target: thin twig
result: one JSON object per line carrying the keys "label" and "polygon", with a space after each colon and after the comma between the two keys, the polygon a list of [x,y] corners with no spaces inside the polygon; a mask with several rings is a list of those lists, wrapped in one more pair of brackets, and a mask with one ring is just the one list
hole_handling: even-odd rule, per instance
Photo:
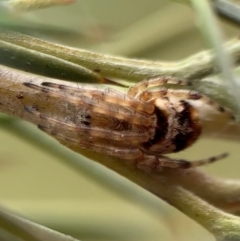
{"label": "thin twig", "polygon": [[223,43],[223,39],[222,34],[216,20],[208,0],[204,0],[200,1],[196,0],[191,0],[192,6],[196,12],[196,17],[204,36],[207,38],[207,41],[214,51],[216,56],[216,60],[215,60],[222,78],[222,82],[226,88],[228,95],[234,97],[234,101],[236,104],[236,108],[235,110],[239,116],[240,112],[240,104],[239,87],[240,85],[237,77],[233,71],[233,62],[231,56],[227,54],[226,50],[222,47]]}
{"label": "thin twig", "polygon": [[3,1],[0,3],[0,7],[4,7],[5,8],[9,11],[15,13],[19,13],[37,10],[54,6],[70,4],[75,2],[75,0],[6,0],[8,1]]}
{"label": "thin twig", "polygon": [[178,170],[177,172],[174,170],[166,169],[165,171],[166,175],[184,188],[190,191],[213,205],[224,210],[228,212],[234,213],[238,213],[240,210],[240,181],[236,180],[226,180],[221,178],[213,177],[198,169]]}
{"label": "thin twig", "polygon": [[9,211],[8,211],[1,207],[0,210],[0,222],[1,228],[10,233],[13,234],[24,241],[45,241],[49,240],[54,241],[79,241],[79,240],[50,229],[38,224],[19,216]]}

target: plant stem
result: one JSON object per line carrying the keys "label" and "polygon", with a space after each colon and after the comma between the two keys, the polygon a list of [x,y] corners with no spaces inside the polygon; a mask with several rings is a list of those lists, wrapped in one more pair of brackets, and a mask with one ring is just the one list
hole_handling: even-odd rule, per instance
{"label": "plant stem", "polygon": [[[16,45],[34,50],[38,52],[53,56],[79,65],[102,74],[104,76],[126,79],[133,82],[139,81],[148,78],[152,78],[158,76],[163,76],[172,75],[191,81],[195,81],[210,75],[218,73],[215,64],[215,58],[211,51],[204,51],[177,62],[157,62],[142,60],[130,59],[94,53],[94,52],[78,49],[52,43],[39,39],[18,33],[4,30],[1,30],[0,36],[0,40]],[[226,51],[232,55],[234,60],[237,65],[240,61],[240,41],[236,39],[229,42],[225,45]]]}

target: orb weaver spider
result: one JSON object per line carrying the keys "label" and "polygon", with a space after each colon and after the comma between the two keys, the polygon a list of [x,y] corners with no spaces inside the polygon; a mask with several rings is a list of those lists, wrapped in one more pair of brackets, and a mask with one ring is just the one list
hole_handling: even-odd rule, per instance
{"label": "orb weaver spider", "polygon": [[[180,151],[190,146],[199,138],[202,130],[202,121],[205,117],[205,107],[209,107],[216,111],[222,116],[229,118],[229,120],[234,118],[231,112],[206,96],[194,91],[186,89],[169,89],[164,87],[165,84],[182,85],[186,85],[184,81],[174,77],[160,77],[142,81],[137,84],[129,88],[126,94],[110,88],[101,89],[87,85],[83,85],[75,87],[48,82],[44,82],[40,85],[25,82],[24,85],[42,92],[50,96],[61,98],[65,98],[66,102],[71,105],[72,111],[71,117],[60,118],[43,113],[34,106],[25,106],[25,110],[43,120],[46,124],[39,124],[38,127],[45,132],[53,136],[73,142],[83,148],[89,149],[93,151],[120,158],[128,163],[146,171],[159,171],[162,167],[175,168],[190,168],[199,166],[214,162],[225,157],[226,153],[191,162],[187,160],[180,160],[171,158],[163,155]],[[75,138],[70,137],[67,133],[74,133]]]}

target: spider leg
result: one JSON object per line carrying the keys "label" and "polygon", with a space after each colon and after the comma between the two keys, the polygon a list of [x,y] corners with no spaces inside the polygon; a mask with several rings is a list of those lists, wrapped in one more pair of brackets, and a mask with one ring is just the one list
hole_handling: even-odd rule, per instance
{"label": "spider leg", "polygon": [[81,97],[81,96],[85,94],[88,96],[90,95],[87,93],[94,93],[94,91],[99,91],[101,92],[106,89],[109,90],[106,92],[111,92],[116,95],[114,96],[119,96],[123,97],[124,95],[125,94],[121,92],[111,88],[100,88],[100,86],[91,85],[83,84],[77,84],[77,86],[73,86],[61,84],[59,84],[51,82],[43,82],[42,81],[41,86],[47,87],[61,91],[66,91],[64,92],[72,95]]}
{"label": "spider leg", "polygon": [[25,110],[31,114],[32,114],[45,121],[50,125],[58,127],[59,131],[62,127],[65,130],[77,133],[77,134],[81,134],[83,139],[87,139],[100,138],[109,140],[114,141],[119,141],[120,143],[124,142],[124,144],[129,145],[140,145],[140,144],[149,140],[149,132],[147,131],[138,132],[128,131],[114,131],[110,129],[94,127],[82,124],[77,125],[75,124],[67,123],[57,119],[53,118],[41,113],[35,109],[31,107],[27,106],[24,106]]}
{"label": "spider leg", "polygon": [[157,87],[162,86],[166,84],[185,85],[187,85],[186,81],[176,78],[172,76],[167,76],[165,77],[160,77],[144,80],[133,86],[129,88],[127,94],[129,97],[138,98],[138,96],[148,88],[153,87]]}
{"label": "spider leg", "polygon": [[[125,94],[119,91],[115,90],[111,88],[107,88],[103,89],[99,88],[99,86],[89,85],[77,85],[77,87],[61,84],[59,84],[51,82],[42,82],[41,85],[42,86],[50,88],[61,91],[64,91],[64,93],[79,97],[85,96],[90,97],[94,96],[95,94],[99,99],[102,97],[107,94],[112,96],[111,97],[112,97],[124,99],[126,96]],[[109,97],[109,103],[111,100]]]}
{"label": "spider leg", "polygon": [[42,85],[48,87],[56,89],[63,90],[68,93],[81,97],[82,96],[91,97],[89,98],[95,97],[99,100],[114,104],[121,104],[121,106],[124,106],[136,110],[134,111],[144,112],[147,114],[152,114],[154,110],[154,106],[150,103],[146,102],[143,102],[133,98],[130,98],[125,94],[119,91],[115,90],[111,88],[99,89],[97,87],[93,88],[88,88],[91,86],[85,85],[80,85],[77,87],[70,86],[57,84],[49,82],[43,82]]}
{"label": "spider leg", "polygon": [[[223,153],[221,154],[212,156],[207,158],[194,161],[191,162],[191,161],[180,159],[182,160],[170,159],[167,165],[166,166],[174,168],[193,168],[209,164],[225,158],[228,156],[228,153]],[[172,163],[172,167],[171,165]]]}
{"label": "spider leg", "polygon": [[223,154],[212,156],[208,158],[203,159],[194,161],[190,161],[182,159],[173,159],[165,156],[159,155],[161,156],[147,155],[143,155],[145,156],[141,159],[143,160],[138,161],[137,166],[138,168],[143,170],[152,172],[153,171],[160,171],[164,167],[178,169],[182,169],[193,168],[209,164],[215,162],[224,158],[228,155],[227,153],[223,153]]}
{"label": "spider leg", "polygon": [[60,132],[56,130],[56,127],[52,126],[37,125],[39,126],[37,127],[46,133],[56,138],[60,143],[65,144],[67,145],[65,146],[78,146],[81,148],[87,149],[96,152],[111,156],[117,157],[125,160],[130,163],[133,160],[139,159],[143,154],[141,150],[139,148],[131,147],[121,147],[112,145],[106,145],[88,140],[83,140],[69,136],[63,135],[61,131]]}
{"label": "spider leg", "polygon": [[[98,98],[101,94],[98,96],[96,92],[95,95],[89,97],[85,95],[76,97],[77,96],[68,95],[55,90],[34,84],[26,82],[23,84],[28,87],[48,94],[49,96],[63,99],[67,99],[65,101],[81,108],[85,108],[91,110],[91,114],[92,113],[104,114],[108,116],[112,116],[118,119],[126,121],[133,124],[142,125],[148,127],[152,125],[152,120],[148,115],[144,113],[138,112],[132,109],[123,106],[120,98],[118,102],[119,103],[115,104],[105,102],[105,99]],[[86,92],[89,90],[85,89],[83,90]],[[151,108],[155,107],[151,104]],[[140,102],[141,104],[145,102]]]}

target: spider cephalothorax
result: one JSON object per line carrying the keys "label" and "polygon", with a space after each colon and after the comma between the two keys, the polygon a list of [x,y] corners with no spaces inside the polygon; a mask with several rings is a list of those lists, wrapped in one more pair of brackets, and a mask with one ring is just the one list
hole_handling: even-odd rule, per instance
{"label": "spider cephalothorax", "polygon": [[25,110],[39,117],[39,119],[44,120],[46,124],[40,124],[39,128],[58,139],[73,142],[84,148],[103,153],[107,155],[118,157],[144,170],[153,171],[161,169],[161,167],[180,168],[185,168],[203,165],[217,160],[227,156],[224,154],[193,162],[173,159],[162,155],[164,154],[181,151],[186,148],[196,141],[201,133],[202,127],[201,122],[205,115],[205,107],[210,107],[218,111],[222,116],[227,115],[230,119],[233,116],[230,111],[220,106],[215,102],[195,91],[178,89],[180,90],[168,89],[161,87],[165,84],[173,84],[184,85],[184,81],[171,77],[164,77],[145,80],[131,87],[126,94],[122,93],[110,88],[102,89],[88,85],[78,86],[74,87],[47,82],[43,82],[40,86],[32,83],[23,83],[28,87],[33,88],[46,94],[50,97],[64,98],[66,102],[65,108],[70,108],[71,112],[66,116],[53,116],[32,106],[25,106]]}

